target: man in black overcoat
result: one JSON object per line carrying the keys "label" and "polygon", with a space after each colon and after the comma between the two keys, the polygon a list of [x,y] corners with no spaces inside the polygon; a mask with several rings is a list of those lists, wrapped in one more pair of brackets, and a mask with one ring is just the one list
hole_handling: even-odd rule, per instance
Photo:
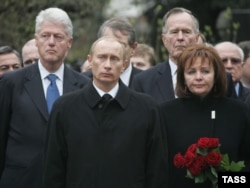
{"label": "man in black overcoat", "polygon": [[167,148],[164,144],[163,139],[165,139],[162,129],[162,125],[159,118],[159,109],[157,103],[151,97],[144,94],[138,93],[125,86],[119,78],[124,66],[126,58],[126,51],[123,44],[119,42],[114,38],[108,37],[104,37],[97,40],[92,46],[88,59],[92,68],[93,77],[93,81],[87,85],[81,90],[61,97],[55,102],[49,122],[46,143],[44,174],[44,188],[88,188],[92,187],[99,188],[147,188],[167,188]]}

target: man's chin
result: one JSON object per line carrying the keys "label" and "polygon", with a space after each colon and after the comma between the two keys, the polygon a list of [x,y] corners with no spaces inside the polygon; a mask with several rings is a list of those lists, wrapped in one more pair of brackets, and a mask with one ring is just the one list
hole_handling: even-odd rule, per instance
{"label": "man's chin", "polygon": [[58,58],[46,58],[45,61],[51,63],[51,64],[55,64],[59,62]]}
{"label": "man's chin", "polygon": [[177,60],[179,58],[183,51],[179,51],[181,52],[175,54],[173,57],[174,60]]}

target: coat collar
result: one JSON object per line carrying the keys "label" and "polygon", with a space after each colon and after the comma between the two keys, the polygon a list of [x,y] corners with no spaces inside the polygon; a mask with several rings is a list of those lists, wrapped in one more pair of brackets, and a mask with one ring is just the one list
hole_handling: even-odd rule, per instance
{"label": "coat collar", "polygon": [[[84,88],[83,94],[88,104],[91,108],[93,108],[100,102],[101,98],[98,93],[94,87],[92,82],[89,82]],[[122,109],[124,109],[127,107],[131,93],[131,92],[127,86],[126,87],[120,79],[119,82],[119,89],[117,94],[114,100],[119,104]]]}

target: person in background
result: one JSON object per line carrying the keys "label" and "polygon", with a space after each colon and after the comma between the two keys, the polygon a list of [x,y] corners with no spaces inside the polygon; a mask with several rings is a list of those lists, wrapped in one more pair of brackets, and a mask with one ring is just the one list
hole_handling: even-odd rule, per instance
{"label": "person in background", "polygon": [[37,48],[35,39],[30,39],[32,40],[27,41],[24,45],[22,49],[22,56],[24,68],[25,67],[29,65],[33,64],[38,61],[39,57],[38,49]]}
{"label": "person in background", "polygon": [[91,68],[89,63],[87,59],[82,63],[81,68],[81,72],[86,72],[90,70]]}
{"label": "person in background", "polygon": [[206,44],[207,43],[205,35],[200,32],[199,35],[198,39],[197,44]]}
{"label": "person in background", "polygon": [[134,51],[134,53],[130,60],[133,66],[137,68],[142,70],[146,70],[156,65],[156,55],[153,48],[150,46],[146,44],[142,43],[138,43],[137,47]]}
{"label": "person in background", "polygon": [[[213,46],[212,44],[208,42],[204,34],[200,32],[199,35],[198,39],[197,44],[203,44]],[[230,77],[230,79],[231,79],[231,78]]]}
{"label": "person in background", "polygon": [[[170,10],[165,14],[163,18],[162,33],[161,35],[163,43],[165,47],[168,52],[169,59],[166,61],[157,65],[156,66],[137,75],[135,77],[133,81],[132,87],[135,91],[146,93],[153,97],[160,103],[171,100],[176,98],[175,90],[176,82],[177,59],[186,47],[190,45],[198,42],[199,34],[199,23],[197,19],[190,10],[181,7],[177,7]],[[228,96],[234,96],[234,90],[231,76],[227,73],[228,79]]]}
{"label": "person in background", "polygon": [[53,105],[53,101],[59,96],[82,88],[90,79],[66,67],[64,63],[64,60],[70,49],[73,41],[73,28],[72,23],[66,12],[58,8],[49,8],[39,12],[38,16],[36,17],[35,38],[39,54],[39,58],[38,63],[33,64],[25,68],[18,70],[13,73],[4,74],[0,82],[0,105],[1,103],[0,113],[0,188],[42,188],[42,162],[44,150],[45,138],[45,134],[50,111]]}
{"label": "person in background", "polygon": [[242,49],[244,54],[243,67],[241,79],[241,81],[243,85],[244,86],[248,88],[250,88],[250,41],[243,41],[239,43],[238,42],[238,46]]}
{"label": "person in background", "polygon": [[13,47],[7,46],[1,46],[0,49],[0,78],[4,73],[15,70],[22,68],[22,60],[19,52],[12,48]]}
{"label": "person in background", "polygon": [[237,44],[227,41],[223,42],[220,42],[214,46],[223,62],[225,67],[226,71],[230,73],[232,77],[237,98],[245,102],[246,99],[249,94],[250,96],[250,89],[243,86],[243,85],[240,80],[241,80],[243,68],[244,59],[244,55],[243,51]]}
{"label": "person in background", "polygon": [[[131,87],[134,77],[137,73],[141,72],[141,70],[134,67],[132,65],[130,62],[130,58],[132,57],[137,46],[136,35],[135,30],[129,21],[129,20],[124,17],[113,17],[113,18],[106,20],[99,28],[97,35],[98,38],[105,36],[110,36],[114,37],[125,45],[127,51],[127,60],[128,60],[125,65],[125,69],[123,71],[121,75],[121,79],[126,86]],[[92,74],[90,70],[83,74],[85,74],[92,78]]]}
{"label": "person in background", "polygon": [[199,24],[197,19],[193,16],[192,12],[184,8],[178,7],[170,10],[165,14],[163,18],[162,33],[161,35],[163,43],[168,52],[169,59],[162,63],[160,63],[154,67],[141,73],[137,76],[134,79],[132,86],[133,89],[140,92],[146,93],[152,96],[160,103],[166,101],[171,100],[175,98],[175,93],[174,91],[176,80],[177,59],[184,49],[190,44],[197,43],[199,34]]}
{"label": "person in background", "polygon": [[100,38],[94,42],[88,56],[88,60],[92,68],[93,77],[93,81],[86,85],[82,90],[63,96],[57,100],[50,116],[46,141],[44,179],[44,188],[80,187],[131,188],[137,187],[158,188],[166,188],[168,183],[167,170],[167,149],[163,144],[163,133],[161,125],[159,107],[156,102],[151,97],[144,94],[138,93],[128,88],[120,79],[120,75],[125,66],[127,59],[127,51],[123,43],[121,43],[114,38],[105,36]]}
{"label": "person in background", "polygon": [[[165,102],[160,105],[162,114],[163,121],[166,131],[167,144],[169,151],[169,179],[171,188],[211,188],[209,180],[206,184],[195,183],[193,179],[186,178],[186,168],[176,168],[174,165],[174,156],[178,153],[184,154],[189,146],[197,141],[200,137],[208,137],[219,138],[221,146],[220,149],[222,154],[228,153],[230,161],[245,161],[245,164],[249,164],[250,158],[250,120],[249,122],[250,115],[246,105],[241,101],[226,97],[227,80],[224,66],[217,52],[214,47],[201,44],[195,44],[186,48],[180,56],[178,60],[176,93],[178,98],[171,101]],[[243,170],[250,170],[248,166]]]}

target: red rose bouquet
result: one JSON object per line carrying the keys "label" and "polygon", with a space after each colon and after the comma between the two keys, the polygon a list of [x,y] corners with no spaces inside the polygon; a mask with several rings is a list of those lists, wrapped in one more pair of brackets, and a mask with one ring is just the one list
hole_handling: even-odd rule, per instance
{"label": "red rose bouquet", "polygon": [[236,172],[241,170],[245,166],[244,161],[234,162],[235,161],[230,162],[228,154],[224,154],[224,155],[220,153],[220,144],[218,138],[209,138],[205,137],[199,139],[198,142],[189,146],[185,154],[177,153],[174,157],[174,165],[178,168],[187,168],[187,172],[186,177],[194,179],[195,183],[202,183],[206,181],[206,180],[210,180],[213,188],[217,187],[218,176],[217,171],[231,171]]}

